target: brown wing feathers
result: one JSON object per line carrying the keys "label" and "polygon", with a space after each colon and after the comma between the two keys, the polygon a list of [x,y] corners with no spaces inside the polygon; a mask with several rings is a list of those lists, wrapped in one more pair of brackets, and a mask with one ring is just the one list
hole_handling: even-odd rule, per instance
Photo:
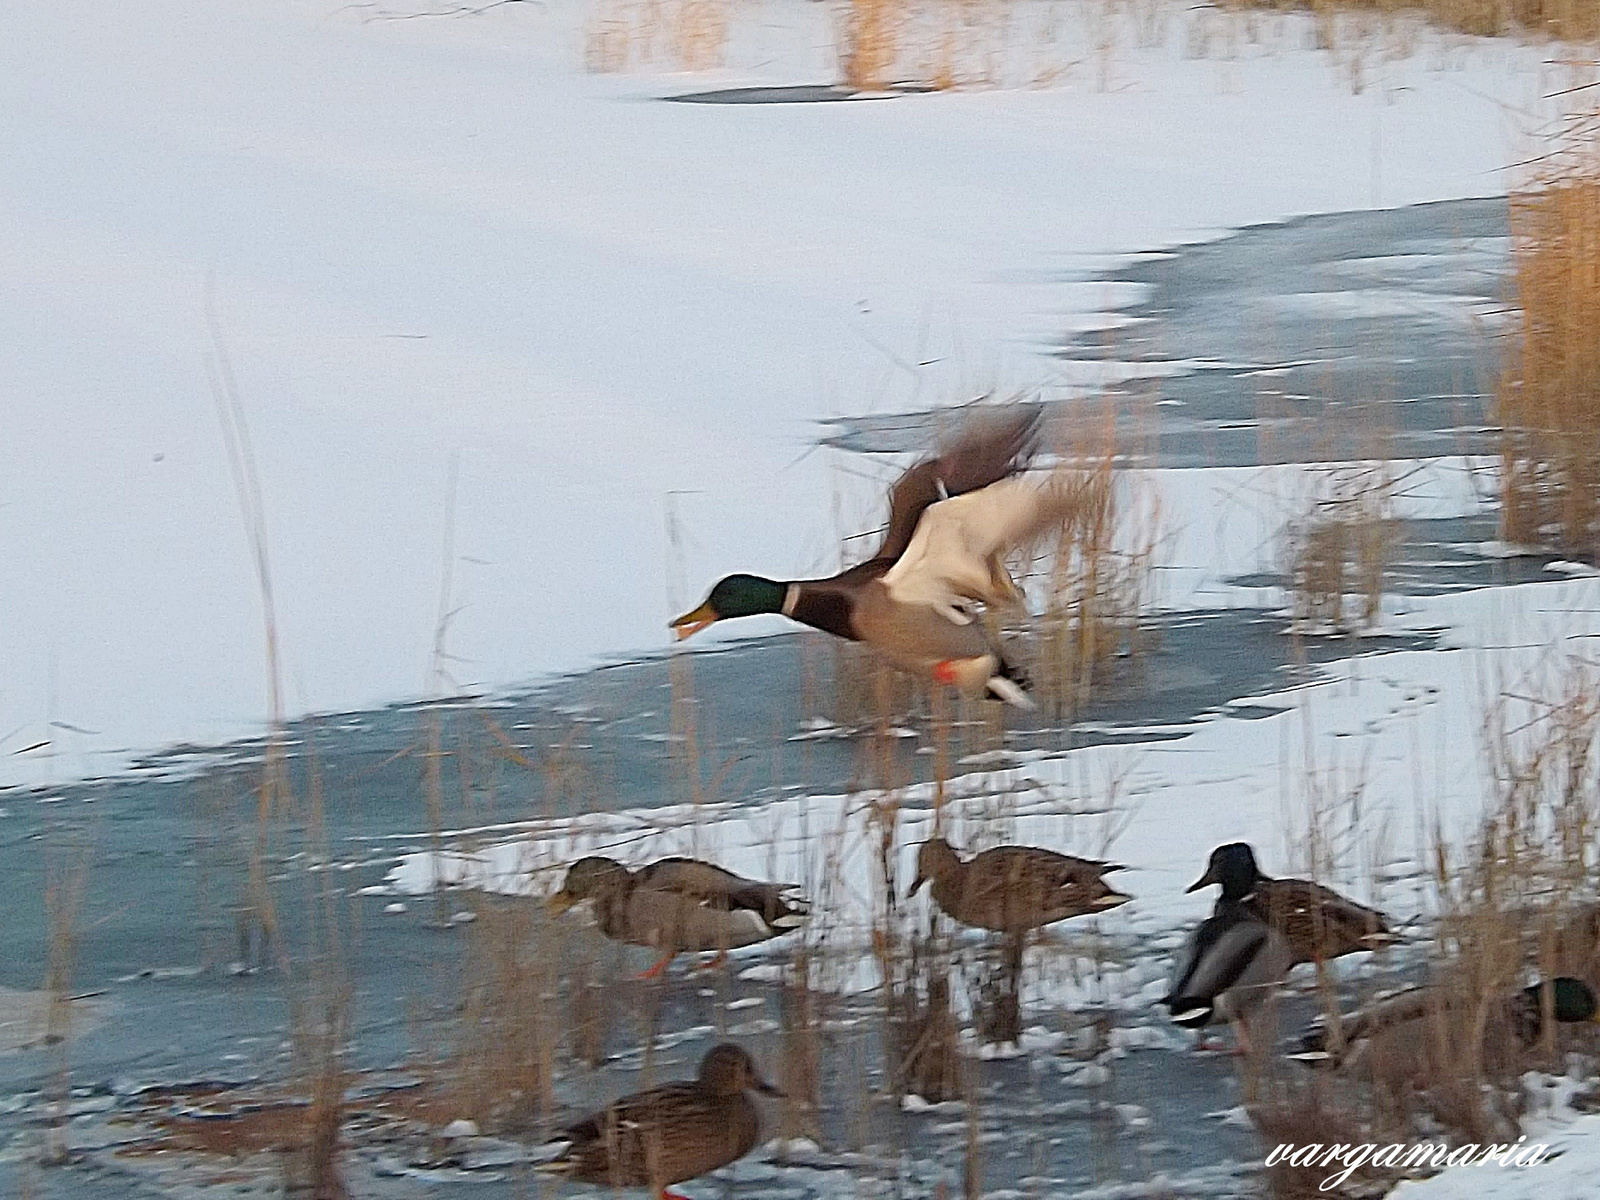
{"label": "brown wing feathers", "polygon": [[1025,468],[1037,448],[1041,409],[1036,405],[1012,405],[993,414],[969,417],[958,440],[938,456],[923,460],[911,467],[892,487],[890,516],[884,539],[873,559],[892,563],[904,553],[923,511],[943,498],[978,490]]}

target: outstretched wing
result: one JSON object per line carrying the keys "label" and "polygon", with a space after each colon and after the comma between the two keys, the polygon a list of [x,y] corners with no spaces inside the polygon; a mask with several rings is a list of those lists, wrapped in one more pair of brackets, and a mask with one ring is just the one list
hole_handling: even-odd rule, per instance
{"label": "outstretched wing", "polygon": [[942,500],[981,489],[1025,468],[1036,447],[1042,409],[1037,404],[1028,404],[981,410],[968,418],[957,440],[936,456],[919,461],[896,482],[891,491],[890,517],[884,539],[873,558],[894,562],[905,552],[926,509]]}
{"label": "outstretched wing", "polygon": [[926,509],[905,551],[882,579],[895,601],[950,610],[963,599],[995,604],[1015,599],[1013,587],[1001,560],[1010,550],[1033,540],[1067,516],[1076,500],[1072,488],[1059,479],[1038,480],[1021,477],[999,481],[977,491],[939,502]]}

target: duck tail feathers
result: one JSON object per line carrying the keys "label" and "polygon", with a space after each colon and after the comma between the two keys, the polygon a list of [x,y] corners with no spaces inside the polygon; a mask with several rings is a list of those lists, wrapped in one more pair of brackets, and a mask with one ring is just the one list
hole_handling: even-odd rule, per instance
{"label": "duck tail feathers", "polygon": [[1334,1055],[1324,1050],[1306,1050],[1286,1055],[1289,1060],[1315,1065],[1334,1062]]}
{"label": "duck tail feathers", "polygon": [[993,675],[987,681],[985,687],[999,699],[1020,709],[1032,710],[1037,707],[1035,703],[1021,687],[1011,679],[1000,675]]}

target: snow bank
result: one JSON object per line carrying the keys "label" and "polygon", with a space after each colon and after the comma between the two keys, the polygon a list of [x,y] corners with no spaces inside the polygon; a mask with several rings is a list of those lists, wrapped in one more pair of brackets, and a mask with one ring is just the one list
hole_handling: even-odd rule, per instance
{"label": "snow bank", "polygon": [[22,5],[0,40],[0,275],[13,300],[0,335],[0,563],[0,783],[110,771],[134,750],[181,739],[209,744],[261,726],[266,713],[260,608],[208,378],[207,291],[255,442],[290,710],[348,710],[423,692],[440,599],[449,463],[459,453],[448,645],[453,680],[491,688],[664,643],[666,619],[727,568],[799,575],[834,563],[834,488],[850,530],[870,524],[878,487],[810,449],[819,417],[958,401],[989,385],[1077,386],[1041,352],[1129,290],[1083,281],[1114,257],[1294,214],[1495,193],[1522,150],[1515,124],[1548,90],[1540,49],[1424,36],[1409,59],[1371,54],[1359,93],[1344,57],[1309,50],[1299,19],[1230,24],[1175,4],[1146,11],[1138,37],[1063,5],[1056,87],[833,104],[709,105],[658,102],[661,96],[734,84],[821,82],[833,74],[829,6],[782,0],[739,12],[727,69],[704,76],[600,76],[580,69],[595,8],[569,0],[492,6],[477,15],[382,19],[438,10],[298,0],[153,0],[136,6]]}

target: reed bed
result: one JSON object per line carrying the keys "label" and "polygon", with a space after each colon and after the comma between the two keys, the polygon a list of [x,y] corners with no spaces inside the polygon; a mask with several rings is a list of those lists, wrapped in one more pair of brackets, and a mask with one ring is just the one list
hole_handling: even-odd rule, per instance
{"label": "reed bed", "polygon": [[[1501,485],[1503,538],[1515,544],[1553,546],[1563,553],[1589,561],[1600,559],[1600,394],[1600,238],[1600,120],[1593,110],[1573,118],[1555,152],[1535,165],[1533,183],[1513,196],[1511,205],[1514,281],[1517,310],[1515,346],[1497,392],[1496,413],[1503,430]],[[1600,94],[1591,86],[1586,94],[1600,105]]]}
{"label": "reed bed", "polygon": [[1374,14],[1385,16],[1419,14],[1442,28],[1480,36],[1537,35],[1583,42],[1600,36],[1600,10],[1589,0],[1227,0],[1227,7],[1309,12],[1322,21],[1343,13]]}

